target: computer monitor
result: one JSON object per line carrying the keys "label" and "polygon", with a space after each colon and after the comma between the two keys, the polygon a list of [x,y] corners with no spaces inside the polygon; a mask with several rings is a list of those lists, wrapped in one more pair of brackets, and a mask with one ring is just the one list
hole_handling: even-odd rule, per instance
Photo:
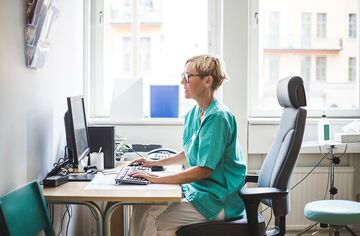
{"label": "computer monitor", "polygon": [[67,102],[68,110],[65,114],[64,118],[66,135],[68,155],[69,161],[73,167],[77,168],[81,160],[88,155],[90,151],[89,140],[85,109],[83,96],[73,96],[67,98]]}

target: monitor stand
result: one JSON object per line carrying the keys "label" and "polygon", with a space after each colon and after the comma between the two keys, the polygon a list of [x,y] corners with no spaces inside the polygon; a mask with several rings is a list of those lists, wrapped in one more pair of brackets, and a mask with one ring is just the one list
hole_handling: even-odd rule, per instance
{"label": "monitor stand", "polygon": [[86,173],[84,174],[70,174],[69,177],[69,181],[90,181],[94,178],[96,173]]}

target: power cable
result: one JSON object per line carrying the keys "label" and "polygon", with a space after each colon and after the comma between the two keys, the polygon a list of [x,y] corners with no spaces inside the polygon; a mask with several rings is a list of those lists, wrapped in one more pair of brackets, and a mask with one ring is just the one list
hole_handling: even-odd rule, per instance
{"label": "power cable", "polygon": [[[304,177],[294,185],[290,188],[290,190],[294,189],[296,187],[301,183],[316,169],[326,157],[331,151],[331,150],[325,154],[322,153],[320,149],[320,151],[323,157],[320,160]],[[265,209],[260,212],[261,214],[270,208],[270,206],[267,206]]]}

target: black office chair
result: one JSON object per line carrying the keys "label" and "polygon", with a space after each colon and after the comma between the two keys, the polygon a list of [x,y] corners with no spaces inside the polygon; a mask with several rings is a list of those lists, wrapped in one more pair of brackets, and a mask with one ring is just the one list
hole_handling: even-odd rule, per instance
{"label": "black office chair", "polygon": [[[300,106],[306,106],[306,100],[303,81],[300,77],[294,77],[286,78],[279,81],[277,87],[277,96],[279,104],[284,107],[277,134],[269,152],[261,168],[259,176],[246,176],[246,182],[257,182],[257,187],[253,188],[244,188],[238,191],[244,202],[246,210],[246,214],[243,219],[224,221],[214,221],[183,226],[176,232],[177,236],[210,236],[219,235],[223,236],[232,235],[249,235],[253,236],[274,235],[285,235],[285,218],[290,210],[290,205],[289,186],[292,172],[296,163],[302,142],[307,112]],[[273,213],[275,217],[275,228],[266,231],[265,223],[263,217],[258,212],[258,207],[261,202],[272,208]]]}

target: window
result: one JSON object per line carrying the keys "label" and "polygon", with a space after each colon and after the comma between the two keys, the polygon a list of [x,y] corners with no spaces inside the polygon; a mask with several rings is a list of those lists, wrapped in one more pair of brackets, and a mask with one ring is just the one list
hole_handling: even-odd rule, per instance
{"label": "window", "polygon": [[305,91],[308,92],[310,90],[310,86],[311,70],[311,57],[309,56],[303,56],[301,60],[301,74],[300,74],[302,78],[303,78]]}
{"label": "window", "polygon": [[356,80],[356,58],[354,57],[350,57],[349,60],[349,81],[351,81],[351,82]]}
{"label": "window", "polygon": [[[279,79],[291,76],[299,76],[303,78],[307,96],[307,108],[309,117],[320,117],[324,109],[329,117],[348,117],[360,116],[360,98],[356,59],[359,52],[359,43],[356,38],[357,24],[356,16],[359,8],[359,0],[349,0],[349,3],[344,5],[342,1],[317,0],[315,5],[312,0],[304,0],[300,2],[281,0],[249,1],[250,7],[250,23],[249,27],[250,33],[249,39],[250,47],[250,76],[249,85],[251,97],[249,105],[251,117],[277,117],[282,114],[276,96],[276,86]],[[327,6],[325,10],[318,6]],[[349,33],[346,27],[349,23]],[[357,40],[348,40],[349,37]]]}
{"label": "window", "polygon": [[326,13],[317,13],[317,37],[320,38],[324,38],[326,37],[327,25],[327,17]]}
{"label": "window", "polygon": [[[91,118],[106,117],[114,120],[137,121],[149,118],[150,107],[150,85],[180,85],[184,64],[188,58],[197,54],[211,53],[217,55],[221,55],[221,20],[222,2],[210,0],[177,0],[171,1],[157,0],[91,0],[91,23],[90,42],[91,48],[90,69],[90,78],[87,86],[90,104],[89,109]],[[179,114],[180,118],[194,105],[193,101],[185,99],[180,89]],[[186,16],[196,16],[196,20],[192,17]]]}
{"label": "window", "polygon": [[316,56],[316,80],[319,81],[326,81],[326,74],[327,58],[322,56],[318,56],[317,58]]}
{"label": "window", "polygon": [[130,73],[131,63],[131,54],[132,42],[130,37],[123,37],[123,48],[122,46],[123,54],[123,61],[122,73]]}
{"label": "window", "polygon": [[311,13],[302,13],[301,18],[301,46],[304,48],[309,48],[311,45]]}
{"label": "window", "polygon": [[271,12],[269,13],[268,28],[267,27],[268,31],[267,39],[268,47],[278,47],[279,45],[280,27],[279,22],[279,12]]}
{"label": "window", "polygon": [[268,69],[269,80],[275,81],[279,79],[279,57],[275,56],[269,56],[268,59],[268,65],[269,71]]}
{"label": "window", "polygon": [[356,39],[357,35],[357,15],[355,14],[349,14],[349,38],[352,39]]}
{"label": "window", "polygon": [[149,37],[142,37],[141,40],[141,50],[140,55],[141,61],[140,66],[141,64],[140,71],[149,72],[151,68],[151,64],[150,66],[151,60],[151,38]]}

